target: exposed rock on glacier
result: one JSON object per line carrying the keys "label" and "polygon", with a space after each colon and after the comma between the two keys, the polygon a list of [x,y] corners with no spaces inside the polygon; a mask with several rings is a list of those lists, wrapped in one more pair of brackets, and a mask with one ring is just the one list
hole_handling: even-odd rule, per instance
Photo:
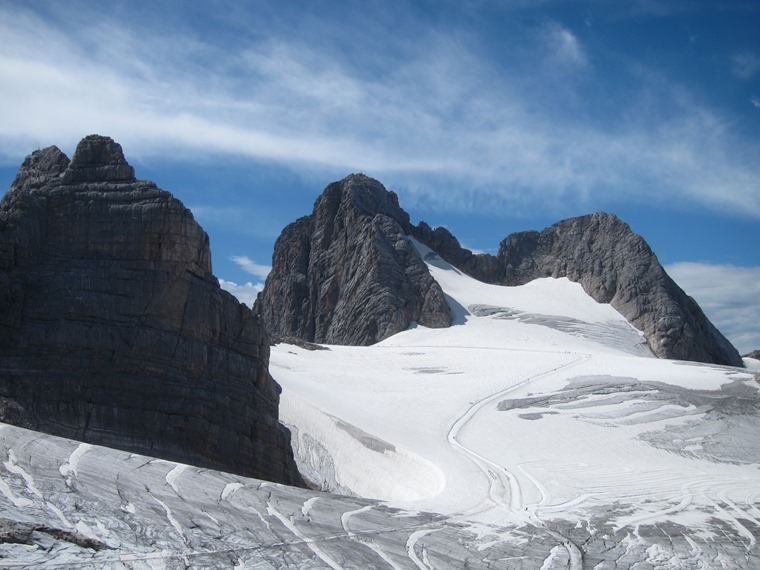
{"label": "exposed rock on glacier", "polygon": [[278,421],[279,387],[268,373],[269,339],[259,319],[223,289],[212,274],[208,236],[179,201],[149,181],[137,180],[119,145],[109,138],[93,135],[81,140],[71,162],[56,146],[40,150],[27,157],[0,206],[0,420],[84,441],[291,484],[301,481],[294,464],[287,431]]}
{"label": "exposed rock on glacier", "polygon": [[408,214],[400,208],[395,194],[387,191],[379,182],[361,174],[354,174],[328,186],[317,200],[311,215],[299,219],[285,228],[275,245],[271,271],[253,309],[261,315],[269,331],[277,337],[295,337],[311,342],[356,345],[369,345],[408,328],[413,321],[428,327],[447,327],[451,319],[445,297],[407,236],[412,231]]}
{"label": "exposed rock on glacier", "polygon": [[659,357],[738,366],[743,366],[739,353],[712,324],[694,300],[690,297],[669,277],[644,239],[631,231],[630,227],[612,214],[597,213],[558,222],[540,232],[530,231],[512,234],[502,241],[496,256],[476,255],[462,248],[451,234],[440,228],[433,230],[423,222],[414,229],[414,235],[449,262],[481,281],[505,285],[520,285],[542,277],[566,277],[581,284],[589,295],[600,303],[609,303],[631,323],[644,333],[653,352]]}

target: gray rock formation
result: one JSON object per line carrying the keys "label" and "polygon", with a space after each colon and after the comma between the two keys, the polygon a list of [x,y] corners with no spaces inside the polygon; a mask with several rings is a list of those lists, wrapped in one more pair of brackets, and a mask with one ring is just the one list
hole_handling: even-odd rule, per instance
{"label": "gray rock formation", "polygon": [[692,298],[686,295],[667,274],[646,242],[613,214],[598,213],[558,222],[540,232],[531,231],[512,234],[501,242],[497,256],[475,255],[463,249],[455,239],[440,228],[434,231],[423,223],[413,229],[415,237],[433,249],[446,260],[479,280],[506,285],[520,285],[541,277],[566,277],[581,284],[589,295],[599,302],[609,303],[645,335],[652,350],[659,357],[738,366],[743,366],[739,353],[712,324]]}
{"label": "gray rock formation", "polygon": [[759,350],[755,350],[748,353],[744,355],[743,356],[747,358],[751,358],[753,359],[760,360],[760,348]]}
{"label": "gray rock formation", "polygon": [[137,181],[119,146],[109,138],[92,135],[81,141],[71,162],[56,146],[37,151],[26,159],[0,207],[0,420],[73,439],[291,484],[302,483],[292,458],[288,431],[278,421],[279,387],[268,373],[269,339],[258,317],[221,288],[212,273],[208,237],[181,202],[148,181]]}
{"label": "gray rock formation", "polygon": [[354,174],[328,186],[317,200],[311,215],[301,218],[285,228],[275,244],[271,271],[253,309],[261,316],[271,334],[278,337],[296,337],[310,342],[355,345],[370,345],[405,329],[413,322],[429,327],[447,327],[451,320],[449,309],[439,285],[434,281],[417,251],[405,236],[412,232],[408,214],[399,207],[396,195],[386,190],[379,182],[361,174]]}
{"label": "gray rock formation", "polygon": [[496,282],[500,273],[498,260],[495,256],[487,254],[474,254],[469,250],[461,247],[457,239],[446,228],[440,227],[433,229],[425,222],[421,221],[417,226],[412,228],[412,233],[414,237],[437,253],[449,263],[464,272],[482,281],[492,283]]}

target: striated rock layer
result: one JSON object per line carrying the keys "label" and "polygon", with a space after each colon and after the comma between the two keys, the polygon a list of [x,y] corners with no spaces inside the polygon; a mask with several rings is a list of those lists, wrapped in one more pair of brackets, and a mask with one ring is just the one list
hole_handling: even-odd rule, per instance
{"label": "striated rock layer", "polygon": [[208,237],[187,209],[170,194],[147,181],[136,180],[120,146],[107,137],[91,135],[80,142],[71,162],[57,147],[48,147],[27,157],[0,208],[0,420],[65,437],[290,484],[302,484],[292,457],[288,432],[278,421],[279,387],[268,373],[269,339],[259,318],[220,287],[212,273]]}
{"label": "striated rock layer", "polygon": [[328,186],[317,200],[311,215],[299,219],[285,228],[275,244],[272,267],[264,289],[258,296],[254,309],[261,316],[270,332],[279,337],[294,337],[310,342],[355,345],[369,345],[406,329],[413,321],[428,327],[447,327],[451,321],[450,312],[443,293],[407,236],[412,230],[408,214],[400,208],[395,194],[387,191],[379,182],[361,174],[354,174]]}
{"label": "striated rock layer", "polygon": [[651,349],[659,357],[738,366],[744,366],[735,348],[712,324],[695,301],[690,297],[669,277],[644,239],[632,231],[629,226],[612,214],[597,213],[558,222],[540,232],[530,231],[512,234],[501,242],[497,255],[475,255],[461,247],[457,241],[447,230],[440,228],[433,230],[423,222],[414,229],[414,235],[448,261],[479,280],[504,285],[521,285],[540,277],[566,277],[581,284],[589,295],[600,303],[609,303],[646,336]]}

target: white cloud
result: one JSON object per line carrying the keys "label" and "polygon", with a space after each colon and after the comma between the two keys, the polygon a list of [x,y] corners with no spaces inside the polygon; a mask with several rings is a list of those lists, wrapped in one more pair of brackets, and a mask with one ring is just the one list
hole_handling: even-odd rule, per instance
{"label": "white cloud", "polygon": [[[731,134],[730,121],[688,99],[667,101],[671,108],[667,120],[644,109],[615,125],[615,130],[577,118],[560,103],[576,94],[544,68],[521,74],[520,63],[489,60],[473,39],[416,24],[414,37],[397,38],[361,55],[331,43],[334,37],[349,45],[371,45],[364,28],[343,25],[338,33],[319,28],[319,42],[309,43],[297,34],[259,28],[235,41],[234,47],[203,40],[181,28],[156,33],[87,11],[83,4],[72,14],[62,11],[49,20],[0,2],[0,153],[21,158],[34,148],[51,144],[70,150],[85,133],[107,134],[122,144],[129,158],[144,155],[233,156],[340,172],[365,171],[404,193],[405,204],[424,200],[442,209],[483,209],[518,212],[542,207],[583,206],[595,199],[688,202],[760,218],[760,171],[757,165],[758,145]],[[552,48],[557,61],[578,69],[589,65],[589,56],[576,35],[556,23],[538,33]],[[670,93],[667,85],[655,85],[651,93]]]}
{"label": "white cloud", "polygon": [[753,106],[757,108],[760,108],[760,97],[752,97],[750,100]]}
{"label": "white cloud", "polygon": [[745,267],[689,262],[680,262],[666,266],[666,271],[686,292],[696,300],[713,323],[734,345],[743,354],[760,348],[760,271],[760,267]]}
{"label": "white cloud", "polygon": [[257,277],[262,280],[265,280],[272,268],[268,265],[257,264],[247,256],[231,256],[230,259],[242,269],[246,272]]}
{"label": "white cloud", "polygon": [[240,285],[234,282],[221,279],[219,281],[221,288],[229,292],[237,298],[241,302],[250,307],[252,307],[258,293],[263,290],[263,284],[259,283],[254,284],[250,282]]}

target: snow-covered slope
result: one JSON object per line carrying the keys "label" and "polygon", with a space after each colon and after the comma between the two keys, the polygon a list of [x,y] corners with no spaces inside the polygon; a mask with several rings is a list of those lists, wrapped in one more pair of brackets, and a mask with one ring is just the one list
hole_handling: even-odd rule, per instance
{"label": "snow-covered slope", "polygon": [[368,348],[334,346],[318,352],[281,344],[272,350],[271,372],[283,387],[281,418],[292,429],[302,471],[327,489],[385,500],[390,505],[416,511],[429,510],[496,534],[520,527],[556,531],[571,558],[585,554],[572,535],[605,536],[632,552],[635,544],[653,560],[675,564],[700,561],[729,552],[726,564],[744,565],[746,556],[757,556],[756,537],[760,531],[760,387],[752,375],[739,369],[653,359],[640,335],[611,306],[598,304],[575,282],[543,279],[515,288],[486,285],[465,276],[422,245],[416,244],[448,298],[458,325],[444,330],[415,327]]}
{"label": "snow-covered slope", "polygon": [[71,441],[0,424],[0,568],[389,568],[393,569],[470,568],[760,568],[757,542],[760,526],[760,387],[751,371],[653,359],[640,334],[609,306],[596,303],[571,281],[543,279],[515,288],[492,287],[472,280],[417,244],[449,301],[457,324],[447,330],[415,327],[368,348],[333,346],[317,351],[284,344],[272,348],[271,373],[282,385],[281,420],[290,425],[303,474],[332,494],[286,487]]}

